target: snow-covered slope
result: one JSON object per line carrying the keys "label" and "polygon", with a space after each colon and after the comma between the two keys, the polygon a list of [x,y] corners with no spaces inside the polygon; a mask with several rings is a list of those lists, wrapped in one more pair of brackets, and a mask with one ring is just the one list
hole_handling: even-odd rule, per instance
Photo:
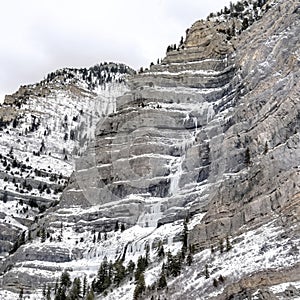
{"label": "snow-covered slope", "polygon": [[[41,298],[43,286],[48,285],[50,299],[61,293],[74,293],[75,283],[70,287],[61,280],[60,290],[54,287],[64,271],[68,271],[72,279],[80,278],[83,284],[85,276],[91,292],[84,298],[93,299],[92,288],[96,299],[237,299],[299,299],[299,198],[300,192],[299,169],[300,150],[299,135],[299,34],[299,3],[293,0],[285,1],[271,1],[257,6],[258,16],[252,25],[232,34],[232,21],[241,21],[241,16],[217,17],[211,16],[209,20],[196,22],[188,32],[181,46],[170,49],[162,62],[131,78],[128,83],[131,88],[116,102],[116,110],[96,125],[94,143],[87,145],[86,151],[77,162],[76,172],[71,177],[58,205],[50,208],[31,228],[31,238],[2,262],[0,280],[4,289],[16,292],[1,291],[1,296],[15,298],[22,291],[33,299]],[[250,10],[238,8],[246,15],[252,14],[255,5],[249,1]]]}
{"label": "snow-covered slope", "polygon": [[21,87],[15,94],[6,97],[5,101],[0,110],[1,125],[0,138],[0,151],[1,155],[0,172],[0,190],[2,195],[1,208],[1,243],[0,252],[2,256],[10,249],[18,234],[34,221],[39,212],[43,212],[48,206],[56,204],[71,174],[75,169],[75,159],[84,152],[89,142],[94,139],[94,133],[97,122],[106,115],[115,111],[116,98],[128,90],[124,81],[128,75],[134,73],[131,69],[124,65],[105,63],[86,69],[64,69],[51,73],[40,83]]}

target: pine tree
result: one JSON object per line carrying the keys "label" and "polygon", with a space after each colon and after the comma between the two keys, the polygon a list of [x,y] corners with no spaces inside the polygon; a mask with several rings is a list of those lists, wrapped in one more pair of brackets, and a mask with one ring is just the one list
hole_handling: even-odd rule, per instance
{"label": "pine tree", "polygon": [[219,281],[221,284],[224,283],[225,279],[222,275],[220,275],[218,281],[219,279]]}
{"label": "pine tree", "polygon": [[187,257],[187,262],[188,266],[191,266],[193,259],[193,257],[190,251]]}
{"label": "pine tree", "polygon": [[146,287],[145,284],[144,274],[142,272],[139,277],[134,291],[134,295],[133,299],[135,300],[139,298],[139,294],[140,295],[144,292]]}
{"label": "pine tree", "polygon": [[163,245],[161,245],[158,250],[158,253],[157,254],[159,258],[164,258],[165,254],[164,252],[164,248]]}
{"label": "pine tree", "polygon": [[54,293],[56,294],[58,289],[59,283],[58,284],[58,279],[57,277],[55,284]]}
{"label": "pine tree", "polygon": [[46,300],[51,300],[51,289],[50,285],[48,285],[47,290],[46,296]]}
{"label": "pine tree", "polygon": [[146,266],[147,268],[150,262],[150,254],[149,256],[150,251],[150,247],[148,243],[147,243],[145,248],[146,252],[145,259]]}
{"label": "pine tree", "polygon": [[28,233],[27,240],[30,241],[32,240],[31,231],[29,228]]}
{"label": "pine tree", "polygon": [[186,252],[188,245],[188,228],[186,220],[184,223],[183,236],[183,248]]}
{"label": "pine tree", "polygon": [[121,232],[125,231],[125,224],[123,222],[121,225]]}
{"label": "pine tree", "polygon": [[208,266],[206,263],[205,268],[205,272],[204,270],[205,276],[205,277],[207,280],[210,276],[208,268]]}
{"label": "pine tree", "polygon": [[244,160],[246,165],[249,165],[251,163],[251,159],[250,150],[248,147],[245,152],[245,159]]}
{"label": "pine tree", "polygon": [[85,274],[83,281],[83,289],[82,294],[83,292],[83,297],[85,297],[87,290],[87,278]]}
{"label": "pine tree", "polygon": [[42,228],[40,232],[41,241],[42,243],[45,242],[46,238],[46,233],[44,228]]}
{"label": "pine tree", "polygon": [[218,285],[218,281],[215,277],[213,280],[213,284],[215,288],[216,287],[217,289]]}
{"label": "pine tree", "polygon": [[13,128],[16,128],[18,124],[18,121],[16,117],[13,121]]}
{"label": "pine tree", "polygon": [[119,260],[115,262],[114,267],[114,283],[117,285],[115,286],[119,286],[122,280],[125,278],[126,274],[126,270],[121,260]]}
{"label": "pine tree", "polygon": [[24,299],[23,298],[24,293],[23,286],[20,290],[19,297],[20,300]]}
{"label": "pine tree", "polygon": [[168,276],[171,275],[175,277],[177,277],[180,273],[181,271],[182,255],[181,251],[176,254],[178,255],[172,256],[173,255],[169,252],[171,251],[168,251],[167,256],[167,266],[166,264],[167,274]]}
{"label": "pine tree", "polygon": [[119,223],[117,220],[116,222],[114,231],[117,232],[119,229]]}
{"label": "pine tree", "polygon": [[42,293],[43,297],[46,297],[46,284],[44,284],[43,287]]}
{"label": "pine tree", "polygon": [[97,279],[95,283],[95,290],[96,292],[101,293],[107,289],[110,286],[112,277],[112,263],[108,264],[107,259],[105,256],[104,259],[100,266],[99,271],[98,269]]}
{"label": "pine tree", "polygon": [[242,24],[242,30],[246,30],[249,26],[249,23],[248,18],[244,18]]}
{"label": "pine tree", "polygon": [[54,299],[57,300],[65,300],[67,299],[66,292],[66,287],[64,286],[59,286],[59,287]]}
{"label": "pine tree", "polygon": [[221,255],[224,251],[223,239],[222,237],[219,241],[219,248]]}
{"label": "pine tree", "polygon": [[228,236],[226,236],[226,250],[227,252],[231,250],[232,249],[232,245],[231,244]]}
{"label": "pine tree", "polygon": [[61,278],[61,286],[70,287],[71,285],[70,275],[66,270],[62,273]]}
{"label": "pine tree", "polygon": [[265,154],[267,154],[269,149],[268,148],[268,142],[265,142],[264,153]]}
{"label": "pine tree", "polygon": [[79,278],[75,278],[73,281],[72,287],[70,292],[69,295],[71,300],[78,300],[80,299],[81,287],[81,282]]}
{"label": "pine tree", "polygon": [[182,35],[179,45],[179,47],[183,45],[184,41],[184,39]]}
{"label": "pine tree", "polygon": [[88,293],[86,300],[94,300],[95,298],[93,290],[91,289]]}
{"label": "pine tree", "polygon": [[166,287],[167,285],[166,277],[163,269],[162,271],[159,278],[158,283],[158,289],[162,289]]}
{"label": "pine tree", "polygon": [[130,275],[131,274],[133,274],[135,267],[135,263],[131,260],[130,260],[127,266],[126,273]]}
{"label": "pine tree", "polygon": [[147,266],[147,262],[145,257],[141,256],[138,258],[136,270],[134,276],[135,274],[135,281],[137,282],[140,276],[140,274],[142,274],[145,270]]}
{"label": "pine tree", "polygon": [[7,191],[4,191],[3,200],[2,198],[3,203],[7,203],[8,197]]}

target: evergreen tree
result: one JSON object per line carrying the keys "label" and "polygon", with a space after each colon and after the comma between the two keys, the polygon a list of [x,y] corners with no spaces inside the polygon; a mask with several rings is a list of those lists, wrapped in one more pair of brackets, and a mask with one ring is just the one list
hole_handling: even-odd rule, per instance
{"label": "evergreen tree", "polygon": [[72,287],[70,292],[69,295],[70,300],[78,300],[82,297],[80,297],[81,289],[81,282],[79,278],[75,278],[73,281]]}
{"label": "evergreen tree", "polygon": [[134,295],[133,299],[136,300],[138,299],[140,295],[144,292],[146,287],[145,284],[144,274],[142,272],[139,277],[134,291]]}
{"label": "evergreen tree", "polygon": [[66,293],[66,287],[64,286],[59,286],[59,287],[54,299],[57,300],[67,300]]}
{"label": "evergreen tree", "polygon": [[27,240],[30,241],[32,240],[31,233],[30,229],[29,228],[28,233]]}
{"label": "evergreen tree", "polygon": [[186,251],[188,246],[188,228],[186,220],[184,223],[183,236],[183,247],[184,251]]}
{"label": "evergreen tree", "polygon": [[114,231],[117,232],[119,229],[119,222],[117,221],[116,220],[115,227]]}
{"label": "evergreen tree", "polygon": [[119,286],[122,280],[125,278],[126,274],[126,270],[121,260],[119,260],[115,262],[114,267],[114,284],[116,284],[116,286]]}
{"label": "evergreen tree", "polygon": [[232,245],[231,244],[228,236],[226,236],[226,250],[227,252],[231,250],[232,249]]}
{"label": "evergreen tree", "polygon": [[46,284],[44,284],[43,287],[42,293],[43,297],[46,297]]}
{"label": "evergreen tree", "polygon": [[159,278],[158,283],[158,289],[162,289],[166,287],[167,285],[166,277],[164,271],[164,270],[163,268]]}
{"label": "evergreen tree", "polygon": [[58,288],[59,284],[58,283],[58,279],[57,277],[55,284],[54,292],[56,295]]}
{"label": "evergreen tree", "polygon": [[20,290],[19,297],[20,300],[24,299],[23,298],[24,293],[23,286]]}
{"label": "evergreen tree", "polygon": [[94,300],[95,298],[93,290],[91,289],[88,293],[87,298],[86,296],[86,300]]}
{"label": "evergreen tree", "polygon": [[265,141],[264,154],[267,154],[269,149],[268,148],[268,143],[266,142]]}
{"label": "evergreen tree", "polygon": [[193,259],[193,257],[190,251],[187,257],[187,262],[188,266],[191,266]]}
{"label": "evergreen tree", "polygon": [[46,238],[46,233],[44,228],[42,228],[40,232],[41,241],[42,243],[45,242]]}
{"label": "evergreen tree", "polygon": [[158,250],[158,254],[157,254],[159,258],[164,258],[165,254],[164,252],[164,248],[163,245],[161,245]]}
{"label": "evergreen tree", "polygon": [[137,282],[140,276],[145,270],[147,266],[147,261],[145,257],[141,256],[138,258],[136,270],[134,276],[135,274],[135,281]]}
{"label": "evergreen tree", "polygon": [[221,255],[224,251],[223,239],[222,237],[219,241],[219,248]]}
{"label": "evergreen tree", "polygon": [[46,296],[46,300],[51,300],[51,289],[50,285],[48,285],[47,290]]}
{"label": "evergreen tree", "polygon": [[4,203],[7,203],[8,198],[7,191],[4,191],[3,199],[2,199]]}
{"label": "evergreen tree", "polygon": [[123,222],[121,225],[121,232],[125,231],[125,224]]}
{"label": "evergreen tree", "polygon": [[111,282],[112,275],[110,274],[111,272],[111,265],[110,267],[107,261],[107,258],[105,257],[99,268],[96,282],[95,283],[95,291],[99,293],[101,293],[105,290],[110,286]]}
{"label": "evergreen tree", "polygon": [[213,280],[213,284],[215,288],[216,287],[217,289],[218,285],[218,281],[215,277]]}
{"label": "evergreen tree", "polygon": [[208,266],[206,263],[205,268],[205,272],[204,270],[205,276],[205,277],[207,280],[210,276],[208,268]]}
{"label": "evergreen tree", "polygon": [[179,45],[179,47],[183,45],[184,41],[184,39],[182,35]]}
{"label": "evergreen tree", "polygon": [[16,128],[18,124],[18,121],[16,117],[13,121],[13,128]]}
{"label": "evergreen tree", "polygon": [[244,160],[246,165],[249,165],[251,163],[251,159],[250,150],[248,147],[245,152],[245,159]]}
{"label": "evergreen tree", "polygon": [[82,292],[84,298],[86,296],[87,288],[87,278],[85,274],[83,281],[83,291]]}
{"label": "evergreen tree", "polygon": [[147,267],[150,261],[150,256],[149,255],[150,251],[150,247],[148,243],[147,242],[145,249],[146,247],[145,251],[146,249],[146,254],[145,258],[146,266]]}
{"label": "evergreen tree", "polygon": [[178,254],[174,256],[169,252],[171,251],[168,251],[167,256],[167,265],[166,263],[167,274],[168,276],[172,275],[172,276],[176,277],[180,274],[181,270],[182,257],[182,253],[180,252],[176,253]]}
{"label": "evergreen tree", "polygon": [[242,24],[242,30],[246,30],[249,26],[248,18],[244,18]]}
{"label": "evergreen tree", "polygon": [[221,284],[224,283],[225,279],[222,275],[220,275],[218,281],[219,279],[219,281]]}
{"label": "evergreen tree", "polygon": [[130,260],[127,266],[126,273],[129,274],[133,274],[135,267],[135,263],[131,260]]}
{"label": "evergreen tree", "polygon": [[70,275],[66,270],[62,273],[61,278],[61,286],[68,287],[72,286],[71,285]]}

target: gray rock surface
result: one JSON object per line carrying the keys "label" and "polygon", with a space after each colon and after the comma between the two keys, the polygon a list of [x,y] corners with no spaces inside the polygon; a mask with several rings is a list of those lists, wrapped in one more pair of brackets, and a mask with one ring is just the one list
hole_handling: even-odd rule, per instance
{"label": "gray rock surface", "polygon": [[[203,218],[189,231],[188,242],[200,251],[218,243],[220,239],[229,236],[234,237],[272,222],[292,239],[299,237],[300,162],[300,104],[299,3],[293,0],[279,1],[249,28],[229,41],[221,30],[226,24],[214,21],[197,21],[189,31],[182,47],[178,50],[169,51],[161,64],[152,66],[150,70],[129,78],[130,91],[117,99],[117,111],[97,124],[94,143],[90,144],[85,154],[81,157],[58,206],[48,211],[38,223],[36,229],[45,227],[55,235],[59,230],[60,224],[79,233],[101,232],[112,232],[117,220],[129,227],[139,224],[143,227],[154,227],[202,214]],[[281,261],[277,265],[279,272],[262,267],[260,272],[245,274],[228,281],[219,295],[211,299],[245,299],[260,289],[258,299],[273,299],[277,297],[268,287],[277,284],[299,280],[299,266],[291,261],[291,266],[284,268]],[[7,265],[33,260],[37,257],[42,262],[68,262],[85,256],[87,249],[79,243],[69,253],[67,244],[56,243],[52,249],[48,244],[35,254],[35,247],[23,246],[0,266],[7,288],[16,269],[7,270]],[[169,285],[168,299],[194,299],[199,295],[205,299],[205,293],[213,293],[212,286],[197,287],[178,296],[178,280]],[[110,245],[100,253],[103,257],[107,251],[113,251],[117,255],[116,245]],[[142,248],[146,246],[133,240],[130,244]],[[298,255],[294,248],[293,259]],[[125,245],[118,245],[123,251]]]}

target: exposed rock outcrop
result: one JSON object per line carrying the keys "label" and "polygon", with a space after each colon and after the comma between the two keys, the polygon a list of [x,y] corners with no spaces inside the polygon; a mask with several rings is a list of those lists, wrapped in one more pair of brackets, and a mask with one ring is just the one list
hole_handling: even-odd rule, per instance
{"label": "exposed rock outcrop", "polygon": [[[128,82],[130,90],[117,99],[116,110],[97,124],[94,141],[76,163],[76,170],[71,177],[58,206],[49,210],[37,225],[48,230],[55,240],[46,240],[45,249],[59,249],[63,256],[56,259],[41,249],[40,268],[48,271],[47,262],[57,261],[57,268],[61,270],[72,265],[75,274],[82,272],[79,262],[88,264],[85,268],[95,270],[95,259],[136,259],[147,247],[155,256],[159,242],[170,250],[181,247],[182,221],[187,217],[191,220],[187,242],[193,248],[201,252],[195,255],[195,268],[186,268],[162,293],[169,299],[241,299],[256,294],[262,299],[275,299],[278,295],[272,291],[272,286],[287,282],[300,281],[297,262],[299,234],[300,161],[299,38],[300,34],[299,3],[295,0],[268,2],[261,10],[263,14],[247,30],[239,20],[222,21],[197,21],[188,32],[185,41],[177,49],[168,51],[162,62],[139,74],[131,77]],[[2,264],[3,281],[8,288],[11,275],[17,269],[7,270],[7,266],[14,263],[21,264],[25,256],[34,257],[34,248],[41,244],[36,239],[32,244],[24,246]],[[219,241],[228,236],[233,239],[234,252],[219,256],[209,253],[210,246],[217,247]],[[215,280],[225,271],[227,279],[215,288],[201,273],[207,263]],[[119,289],[108,298],[132,299],[133,288],[128,286],[129,296]],[[113,231],[119,221],[129,230],[122,235]],[[54,274],[47,273],[41,281],[54,282]],[[39,266],[39,262],[25,264],[30,271]],[[228,29],[232,30],[233,23],[238,33],[228,38]],[[96,233],[108,235],[105,239],[96,240]],[[248,252],[245,248],[249,243],[252,247]],[[253,255],[252,259],[246,260],[248,254]],[[277,262],[274,253],[279,257]]]}

